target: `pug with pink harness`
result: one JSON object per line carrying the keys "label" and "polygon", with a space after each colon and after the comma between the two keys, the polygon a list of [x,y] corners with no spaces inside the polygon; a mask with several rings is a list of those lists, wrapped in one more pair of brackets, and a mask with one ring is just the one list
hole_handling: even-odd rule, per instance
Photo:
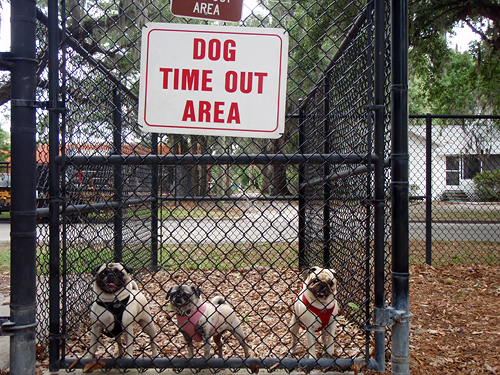
{"label": "pug with pink harness", "polygon": [[210,338],[213,336],[219,356],[222,357],[222,345],[221,334],[225,331],[230,331],[240,343],[242,346],[246,357],[252,356],[253,352],[245,341],[245,337],[241,322],[232,308],[223,297],[219,296],[214,297],[211,302],[204,302],[201,298],[201,292],[199,288],[185,285],[171,287],[167,294],[167,299],[174,310],[176,314],[177,323],[187,345],[188,353],[191,358],[194,356],[193,349],[193,341],[200,342],[204,342],[204,355],[205,359],[210,358]]}

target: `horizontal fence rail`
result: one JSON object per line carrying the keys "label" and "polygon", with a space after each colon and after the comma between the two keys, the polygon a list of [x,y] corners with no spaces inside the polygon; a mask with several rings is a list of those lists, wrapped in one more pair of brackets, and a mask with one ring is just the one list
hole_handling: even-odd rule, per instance
{"label": "horizontal fence rail", "polygon": [[369,157],[373,161],[379,160],[376,154],[365,155],[339,154],[330,154],[248,154],[226,155],[160,155],[134,156],[116,155],[106,156],[76,156],[58,157],[55,162],[60,165],[143,165],[187,165],[191,164],[206,165],[237,164],[235,165],[248,164],[268,164],[272,163],[291,164],[322,164],[326,163],[337,164],[353,164],[366,163]]}

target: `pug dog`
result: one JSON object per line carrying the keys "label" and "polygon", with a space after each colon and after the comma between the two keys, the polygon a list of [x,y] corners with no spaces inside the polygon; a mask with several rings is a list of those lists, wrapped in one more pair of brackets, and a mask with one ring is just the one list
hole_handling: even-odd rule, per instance
{"label": "pug dog", "polygon": [[290,323],[290,329],[292,336],[292,343],[291,354],[295,355],[298,339],[298,335],[299,328],[306,329],[306,333],[308,348],[308,353],[310,358],[317,358],[316,349],[317,334],[321,331],[324,345],[328,354],[333,357],[334,353],[334,336],[336,328],[336,316],[339,310],[338,304],[336,300],[337,286],[337,282],[334,270],[317,267],[313,267],[305,271],[305,281],[294,303],[292,317]]}
{"label": "pug dog", "polygon": [[158,352],[155,341],[156,329],[148,306],[148,302],[144,294],[140,292],[137,283],[131,278],[132,268],[122,263],[105,263],[95,269],[92,273],[94,277],[94,289],[96,296],[96,300],[92,305],[90,314],[92,325],[88,358],[94,358],[99,337],[103,333],[109,337],[116,338],[118,345],[118,356],[122,356],[124,352],[121,334],[124,334],[126,344],[125,351],[128,357],[133,357],[133,348],[134,334],[133,327],[135,322],[139,323],[151,339],[152,356],[157,356]]}
{"label": "pug dog", "polygon": [[204,342],[204,359],[210,358],[210,338],[213,336],[219,356],[222,357],[222,345],[221,334],[225,331],[230,331],[240,343],[242,345],[246,357],[253,356],[253,352],[245,341],[243,328],[239,319],[233,309],[222,296],[216,296],[209,302],[204,302],[201,298],[201,292],[199,288],[185,285],[179,285],[171,288],[168,292],[166,297],[170,304],[172,310],[176,313],[176,317],[179,328],[185,340],[190,358],[193,358],[193,341],[200,342]]}

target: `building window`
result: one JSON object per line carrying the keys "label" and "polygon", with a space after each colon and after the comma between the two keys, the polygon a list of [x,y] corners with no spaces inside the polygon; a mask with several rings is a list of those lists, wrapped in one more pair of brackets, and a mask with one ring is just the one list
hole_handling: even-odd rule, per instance
{"label": "building window", "polygon": [[458,156],[447,156],[446,159],[446,185],[459,185],[459,160],[460,160]]}
{"label": "building window", "polygon": [[482,164],[482,171],[491,171],[500,170],[500,155],[487,155]]}
{"label": "building window", "polygon": [[480,159],[476,156],[464,156],[463,163],[463,179],[472,179],[475,177],[477,173],[481,172],[481,163]]}

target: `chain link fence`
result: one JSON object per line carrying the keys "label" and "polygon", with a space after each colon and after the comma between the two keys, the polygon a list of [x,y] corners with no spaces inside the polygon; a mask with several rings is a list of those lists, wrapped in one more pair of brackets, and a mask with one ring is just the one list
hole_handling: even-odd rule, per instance
{"label": "chain link fence", "polygon": [[409,181],[410,207],[410,245],[412,261],[418,263],[426,262],[430,264],[457,264],[466,263],[497,264],[500,256],[499,218],[500,148],[500,116],[432,116],[411,116],[409,130],[410,177]]}
{"label": "chain link fence", "polygon": [[[146,22],[221,24],[172,16],[169,1],[69,1],[61,2],[58,14],[59,66],[49,66],[49,11],[41,5],[37,12],[38,101],[47,105],[38,112],[37,153],[37,342],[41,358],[47,353],[50,370],[84,367],[227,368],[298,368],[347,369],[355,364],[364,368],[384,369],[373,357],[377,350],[384,358],[385,343],[373,337],[385,333],[379,319],[374,321],[375,289],[384,305],[391,293],[385,265],[377,282],[374,263],[379,256],[386,265],[390,256],[388,194],[390,173],[385,169],[390,147],[388,25],[383,27],[382,45],[375,47],[373,3],[313,0],[297,2],[275,1],[245,1],[240,27],[283,27],[290,35],[285,133],[276,140],[200,135],[151,134],[142,132],[137,123],[141,30]],[[297,351],[293,354],[292,308],[304,284],[303,273],[315,265],[336,270],[336,332],[332,332],[333,348],[316,347],[319,359],[301,363],[309,348],[304,328],[299,331]],[[221,295],[235,312],[236,320],[219,314],[220,323],[230,332],[216,332],[210,355],[220,354],[207,363],[202,343],[194,342],[194,359],[190,359],[171,292],[182,285],[205,301]],[[128,269],[127,304],[117,288],[122,280],[107,282],[116,306],[108,305],[101,282],[108,277],[119,277]],[[49,102],[48,83],[50,68],[59,71],[59,102]],[[91,329],[99,326],[112,337],[132,306],[140,308],[124,326],[125,334],[112,338]],[[381,76],[382,106],[373,106],[376,74]],[[374,47],[384,51],[383,70],[375,72]],[[239,336],[229,334],[238,328],[254,359],[248,360]],[[55,127],[47,112],[60,114]],[[120,359],[122,338],[133,340],[124,342],[126,354]],[[376,124],[375,111],[383,111],[382,121]],[[324,285],[319,293],[322,297],[333,284]],[[376,183],[385,196],[376,198]],[[147,333],[154,324],[152,341]]]}

